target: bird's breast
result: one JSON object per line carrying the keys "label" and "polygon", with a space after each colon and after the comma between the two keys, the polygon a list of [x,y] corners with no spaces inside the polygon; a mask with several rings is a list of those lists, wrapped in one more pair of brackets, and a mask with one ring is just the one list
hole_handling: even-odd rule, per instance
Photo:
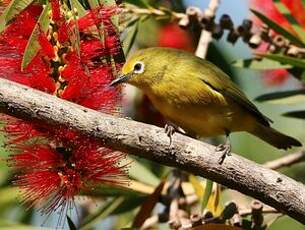
{"label": "bird's breast", "polygon": [[201,95],[200,100],[185,100],[177,95],[173,97],[169,95],[165,96],[159,96],[154,94],[148,96],[157,110],[165,117],[185,130],[203,137],[210,137],[225,134],[226,131],[245,131],[252,127],[247,127],[252,123],[252,117],[245,111],[233,102],[223,97],[219,98],[209,95]]}

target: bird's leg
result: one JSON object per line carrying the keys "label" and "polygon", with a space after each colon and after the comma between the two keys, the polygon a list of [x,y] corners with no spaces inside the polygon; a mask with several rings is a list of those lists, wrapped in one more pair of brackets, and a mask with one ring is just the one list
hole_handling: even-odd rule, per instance
{"label": "bird's leg", "polygon": [[222,153],[222,154],[218,161],[219,164],[222,164],[226,157],[226,156],[230,156],[231,154],[231,145],[230,141],[229,132],[226,131],[226,139],[224,144],[221,144],[216,147],[216,152],[221,153]]}
{"label": "bird's leg", "polygon": [[184,133],[185,135],[185,131],[183,129],[176,125],[170,122],[167,122],[165,125],[164,129],[167,136],[169,137],[170,141],[170,147],[172,143],[172,137],[175,132],[177,132]]}

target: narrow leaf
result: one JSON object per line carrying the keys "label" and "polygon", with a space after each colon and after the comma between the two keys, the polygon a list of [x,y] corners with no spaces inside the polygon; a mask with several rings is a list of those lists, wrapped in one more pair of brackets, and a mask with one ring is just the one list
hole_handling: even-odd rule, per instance
{"label": "narrow leaf", "polygon": [[250,59],[243,59],[237,60],[232,63],[233,65],[233,66],[241,68],[247,68],[261,70],[284,69],[292,68],[292,66],[287,64],[281,64],[280,62],[264,58],[260,60],[253,58]]}
{"label": "narrow leaf", "polygon": [[260,102],[269,101],[276,104],[286,104],[301,103],[305,103],[305,89],[297,89],[299,90],[293,90],[287,91],[275,92],[261,95],[255,99]]}
{"label": "narrow leaf", "polygon": [[301,111],[295,111],[287,112],[283,114],[282,115],[286,117],[290,117],[294,118],[305,119],[305,111],[303,110],[299,110]]}
{"label": "narrow leaf", "polygon": [[85,15],[86,14],[86,10],[81,3],[77,0],[70,0],[70,3],[72,3],[71,6],[72,9],[75,8],[79,17],[81,17]]}
{"label": "narrow leaf", "polygon": [[90,215],[86,218],[85,218],[78,229],[80,230],[84,230],[91,229],[93,225],[112,214],[116,209],[120,205],[124,202],[124,198],[122,197],[118,197],[108,202],[96,212]]}
{"label": "narrow leaf", "polygon": [[164,186],[165,182],[166,181],[162,181],[156,188],[154,192],[149,196],[148,196],[146,200],[141,207],[139,211],[134,219],[132,226],[133,227],[137,228],[141,228],[141,227],[145,221],[151,214],[151,213],[158,202]]}
{"label": "narrow leaf", "polygon": [[276,32],[282,35],[290,41],[296,44],[304,47],[305,45],[302,40],[301,40],[297,37],[285,29],[281,26],[276,23],[277,22],[272,21],[272,20],[261,13],[255,10],[251,9],[252,13],[256,15],[260,20],[266,24],[272,29]]}
{"label": "narrow leaf", "polygon": [[129,170],[129,176],[134,179],[146,184],[156,186],[160,183],[160,179],[155,175],[147,168],[141,163],[135,160],[130,160],[133,161]]}
{"label": "narrow leaf", "polygon": [[0,18],[0,33],[4,30],[9,21],[11,20],[23,10],[33,2],[33,0],[12,0],[1,15]]}
{"label": "narrow leaf", "polygon": [[139,22],[138,20],[137,22],[132,25],[131,27],[127,28],[127,35],[123,42],[123,48],[125,56],[127,56],[134,43],[138,32]]}
{"label": "narrow leaf", "polygon": [[38,37],[40,32],[46,33],[48,29],[50,22],[49,12],[50,8],[50,4],[48,3],[44,8],[37,22],[29,39],[26,47],[24,53],[21,65],[22,70],[26,68],[27,66],[35,56],[40,48],[40,45],[38,41]]}
{"label": "narrow leaf", "polygon": [[305,32],[301,26],[298,23],[292,15],[290,10],[279,0],[273,0],[274,4],[279,11],[283,14],[290,24],[291,26],[294,30],[299,36],[304,44],[305,40]]}
{"label": "narrow leaf", "polygon": [[77,229],[71,218],[67,215],[67,221],[69,228],[69,230],[77,230]]}
{"label": "narrow leaf", "polygon": [[258,55],[275,61],[279,62],[283,64],[294,66],[294,67],[305,68],[305,60],[303,59],[293,57],[285,56],[287,55],[277,54],[268,54],[270,53],[264,54],[260,53],[256,55]]}
{"label": "narrow leaf", "polygon": [[202,201],[201,210],[204,210],[207,206],[208,202],[212,192],[213,185],[213,181],[209,180],[206,180],[206,185],[203,198]]}
{"label": "narrow leaf", "polygon": [[193,175],[189,175],[189,181],[192,185],[198,198],[200,199],[200,203],[202,203],[202,200],[204,196],[204,188],[201,183],[199,179],[197,179],[199,178]]}
{"label": "narrow leaf", "polygon": [[[78,23],[75,23],[74,28],[73,26],[73,31],[70,37],[71,37],[72,46],[74,47],[79,57],[80,55],[80,35],[79,30]],[[69,0],[69,4],[70,3],[73,16],[74,21],[76,22],[77,20],[77,16],[75,10],[74,12],[74,7],[76,10],[76,7],[75,2],[79,2],[76,0]]]}

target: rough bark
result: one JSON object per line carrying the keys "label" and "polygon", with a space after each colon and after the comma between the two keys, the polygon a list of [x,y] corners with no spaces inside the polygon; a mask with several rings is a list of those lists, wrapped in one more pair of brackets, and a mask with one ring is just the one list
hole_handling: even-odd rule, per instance
{"label": "rough bark", "polygon": [[50,125],[66,126],[96,138],[106,145],[116,149],[166,165],[179,168],[189,172],[212,180],[250,196],[255,198],[271,206],[305,224],[305,186],[284,175],[255,163],[235,154],[226,158],[222,166],[217,163],[220,155],[215,152],[215,146],[210,145],[188,137],[178,134],[174,134],[173,139],[173,143],[169,147],[169,139],[162,128],[126,119],[103,114],[63,100],[12,82],[4,79],[0,79],[0,111],[23,119],[45,122]]}

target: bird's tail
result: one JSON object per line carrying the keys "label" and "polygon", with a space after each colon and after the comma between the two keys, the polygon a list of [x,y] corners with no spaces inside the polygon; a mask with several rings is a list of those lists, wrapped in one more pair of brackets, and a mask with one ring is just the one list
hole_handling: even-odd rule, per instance
{"label": "bird's tail", "polygon": [[251,133],[256,136],[275,147],[281,149],[286,149],[290,148],[294,146],[302,146],[302,144],[297,140],[291,137],[281,133],[274,129],[270,127],[265,126],[261,124],[259,124]]}

